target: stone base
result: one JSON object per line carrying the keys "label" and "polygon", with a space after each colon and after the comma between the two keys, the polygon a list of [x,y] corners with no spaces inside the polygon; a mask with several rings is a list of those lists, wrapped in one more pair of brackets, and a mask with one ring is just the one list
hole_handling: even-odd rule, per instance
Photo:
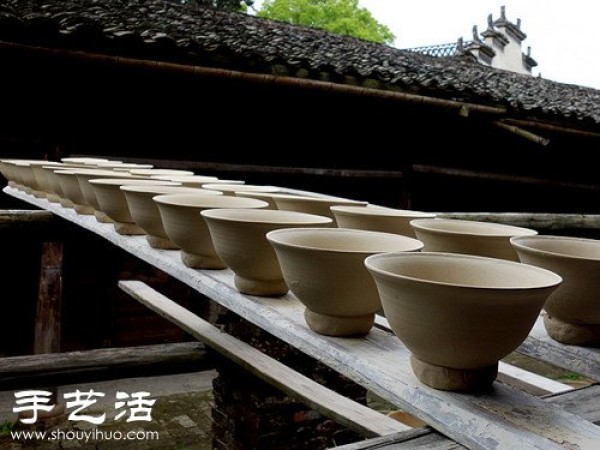
{"label": "stone base", "polygon": [[102,211],[96,210],[95,209],[94,214],[94,215],[97,221],[101,223],[114,223],[114,221]]}
{"label": "stone base", "polygon": [[163,249],[171,249],[176,250],[180,248],[169,239],[151,235],[146,235],[146,239],[150,246],[154,248]]}
{"label": "stone base", "polygon": [[375,315],[374,313],[361,316],[344,317],[338,316],[334,316],[317,313],[306,308],[304,314],[305,319],[310,328],[321,335],[344,337],[364,336],[370,331],[374,323]]}
{"label": "stone base", "polygon": [[94,208],[88,205],[74,204],[73,205],[75,212],[81,215],[93,215],[95,210],[94,209]]}
{"label": "stone base", "polygon": [[498,364],[488,367],[473,369],[458,369],[439,366],[419,360],[413,355],[411,355],[411,365],[414,373],[421,382],[436,389],[449,391],[478,392],[489,389],[494,380],[496,379],[498,371]]}
{"label": "stone base", "polygon": [[236,274],[234,277],[234,282],[236,287],[241,293],[259,296],[280,296],[285,295],[288,291],[288,287],[284,280],[253,280],[241,277]]}
{"label": "stone base", "polygon": [[568,323],[547,314],[544,317],[544,326],[549,336],[553,339],[564,344],[584,346],[591,346],[596,347],[600,346],[600,324],[576,324]]}
{"label": "stone base", "polygon": [[181,258],[183,263],[187,266],[193,268],[199,269],[203,269],[218,270],[227,268],[227,266],[218,256],[204,255],[199,255],[186,252],[181,249]]}
{"label": "stone base", "polygon": [[145,231],[140,227],[134,223],[124,223],[115,221],[114,224],[115,231],[119,234],[124,235],[144,235]]}

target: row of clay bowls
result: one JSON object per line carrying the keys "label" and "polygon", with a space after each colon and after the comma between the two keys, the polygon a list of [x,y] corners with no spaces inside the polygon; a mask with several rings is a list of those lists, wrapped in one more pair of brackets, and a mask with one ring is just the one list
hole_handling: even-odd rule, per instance
{"label": "row of clay bowls", "polygon": [[[135,228],[124,231],[145,232],[150,245],[166,248],[181,248],[182,261],[192,268],[231,268],[235,274],[235,285],[241,292],[257,295],[282,295],[289,288],[306,307],[305,316],[307,324],[318,333],[340,336],[364,335],[371,329],[375,313],[382,310],[394,331],[411,351],[413,370],[423,382],[440,389],[470,390],[488,386],[496,375],[498,361],[516,348],[527,336],[547,298],[577,283],[561,283],[560,265],[549,267],[553,272],[517,262],[517,252],[525,260],[523,247],[535,247],[537,234],[534,230],[489,223],[438,219],[432,214],[378,207],[350,200],[286,194],[278,190],[247,186],[244,193],[237,183],[204,184],[193,193],[171,192],[182,188],[176,180],[163,178],[161,187],[150,181],[137,184],[96,180],[91,182],[98,198],[98,186],[117,185],[122,199],[118,202],[129,212],[128,223],[114,211],[114,198],[99,205],[102,211]],[[588,242],[572,238],[585,250],[574,252],[571,245],[551,247],[576,258],[599,259]],[[590,315],[575,308],[577,321]],[[541,258],[530,263],[544,266]],[[330,228],[336,222],[342,228]],[[570,290],[565,296],[572,298]]]}

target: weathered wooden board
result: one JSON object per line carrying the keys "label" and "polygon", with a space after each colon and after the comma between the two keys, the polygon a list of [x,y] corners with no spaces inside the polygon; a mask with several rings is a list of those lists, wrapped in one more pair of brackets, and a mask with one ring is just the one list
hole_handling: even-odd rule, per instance
{"label": "weathered wooden board", "polygon": [[185,283],[244,318],[327,365],[413,415],[418,417],[443,434],[469,448],[478,449],[519,448],[547,449],[573,448],[596,450],[600,447],[600,428],[574,414],[568,413],[559,407],[496,382],[491,391],[481,395],[472,395],[439,391],[421,384],[414,376],[409,364],[409,352],[392,333],[375,328],[363,339],[334,338],[317,335],[306,326],[303,315],[303,307],[292,294],[277,298],[264,298],[242,295],[234,287],[231,270],[204,271],[187,268],[181,262],[179,252],[170,250],[158,250],[150,248],[142,236],[128,237],[116,234],[111,225],[98,223],[93,217],[78,216],[75,212],[19,192],[11,188],[4,188],[7,193],[53,212],[95,233]]}
{"label": "weathered wooden board", "polygon": [[173,322],[192,335],[250,372],[311,407],[336,421],[368,436],[378,436],[412,429],[410,427],[332,391],[322,386],[240,340],[220,330],[140,281],[120,281],[119,286],[131,296],[162,316]]}
{"label": "weathered wooden board", "polygon": [[518,352],[555,365],[585,376],[595,380],[600,381],[600,348],[583,347],[571,345],[566,345],[558,343],[548,336],[543,323],[543,315],[536,322],[528,337],[517,350]]}
{"label": "weathered wooden board", "polygon": [[49,383],[56,384],[76,384],[90,379],[123,377],[131,373],[140,373],[142,369],[146,375],[165,372],[165,369],[174,370],[185,368],[189,370],[204,370],[214,367],[204,345],[198,342],[164,344],[133,347],[99,349],[61,353],[54,353],[0,358],[0,389],[7,390],[25,386],[30,387]]}
{"label": "weathered wooden board", "polygon": [[596,384],[569,392],[563,394],[546,397],[546,400],[558,405],[569,411],[577,414],[596,424],[600,424],[600,385]]}
{"label": "weathered wooden board", "polygon": [[466,448],[439,434],[429,432],[425,429],[417,429],[411,432],[399,433],[395,435],[391,435],[336,447],[335,450],[456,450]]}

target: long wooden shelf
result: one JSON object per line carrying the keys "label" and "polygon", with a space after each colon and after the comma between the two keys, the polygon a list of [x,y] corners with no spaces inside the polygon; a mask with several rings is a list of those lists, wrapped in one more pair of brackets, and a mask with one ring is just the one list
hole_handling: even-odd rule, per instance
{"label": "long wooden shelf", "polygon": [[[264,298],[240,294],[234,287],[232,271],[228,270],[211,271],[191,269],[183,265],[178,251],[151,249],[143,236],[123,236],[116,233],[111,225],[97,222],[93,216],[80,216],[73,211],[14,189],[7,186],[4,192],[55,214],[88,230],[181,281],[242,317],[325,364],[408,412],[420,418],[436,430],[468,448],[477,449],[554,449],[577,448],[581,450],[597,450],[600,446],[600,428],[580,415],[569,412],[556,404],[496,382],[490,392],[479,395],[472,395],[435,390],[419,382],[412,372],[409,362],[410,353],[396,336],[387,330],[375,326],[365,338],[336,338],[317,335],[306,326],[303,315],[304,307],[292,294],[276,298]],[[568,354],[573,362],[591,358],[595,365],[585,362],[585,374],[599,380],[600,373],[597,369],[600,359],[600,351],[592,349],[574,349],[557,343],[543,342]],[[528,340],[532,346],[539,346],[540,338],[531,336]],[[540,357],[547,358],[549,351],[542,351]]]}

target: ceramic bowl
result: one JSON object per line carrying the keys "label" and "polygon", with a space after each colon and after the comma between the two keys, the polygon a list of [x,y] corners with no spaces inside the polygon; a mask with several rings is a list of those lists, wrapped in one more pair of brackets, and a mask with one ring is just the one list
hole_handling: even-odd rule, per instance
{"label": "ceramic bowl", "polygon": [[158,180],[127,178],[98,178],[88,180],[94,190],[97,201],[101,210],[114,221],[114,228],[117,233],[125,235],[141,235],[145,234],[144,230],[136,224],[132,217],[124,194],[119,188],[124,185],[148,185],[177,186],[177,183]]}
{"label": "ceramic bowl", "polygon": [[31,162],[30,165],[35,181],[36,189],[33,193],[36,197],[43,198],[48,198],[49,193],[51,189],[45,170],[42,168],[45,166],[51,166],[60,167],[61,163],[48,161],[39,161],[35,162]]}
{"label": "ceramic bowl", "polygon": [[228,196],[236,196],[236,192],[264,192],[268,193],[273,192],[278,192],[282,189],[274,186],[253,185],[241,184],[231,184],[216,183],[212,184],[207,184],[203,185],[203,189],[215,190],[219,191]]}
{"label": "ceramic bowl", "polygon": [[336,219],[338,227],[343,228],[361,229],[399,234],[411,237],[416,238],[413,228],[409,225],[411,220],[421,218],[436,218],[435,214],[416,211],[388,208],[368,205],[370,206],[333,206],[330,208]]}
{"label": "ceramic bowl", "polygon": [[152,178],[168,181],[172,181],[177,182],[184,186],[196,188],[202,188],[203,185],[216,182],[219,178],[211,176],[195,175],[153,175]]}
{"label": "ceramic bowl", "polygon": [[65,157],[60,160],[64,163],[70,163],[86,165],[95,165],[98,163],[105,163],[111,161],[107,158],[87,157]]}
{"label": "ceramic bowl", "polygon": [[375,284],[364,266],[364,258],[377,253],[392,251],[418,251],[423,247],[420,241],[400,235],[360,230],[333,228],[287,228],[266,233],[267,238],[275,250],[285,280],[290,290],[306,307],[304,317],[309,327],[317,333],[334,336],[359,336],[367,334],[374,323],[375,313],[380,310],[381,306]]}
{"label": "ceramic bowl", "polygon": [[549,336],[560,343],[600,347],[600,302],[598,297],[600,292],[600,240],[572,237],[540,235],[541,236],[524,236],[511,238],[511,243],[516,250],[522,262],[548,269],[560,275],[564,280],[560,287],[550,295],[545,304],[544,324]]}
{"label": "ceramic bowl", "polygon": [[514,236],[531,235],[537,235],[536,230],[495,223],[453,219],[415,219],[410,222],[411,227],[413,228],[418,239],[424,243],[423,252],[444,252],[468,254],[505,259],[515,261],[519,261],[517,254],[510,243],[510,238]]}
{"label": "ceramic bowl", "polygon": [[190,194],[168,194],[155,196],[154,200],[158,207],[165,232],[171,241],[181,248],[181,259],[186,266],[201,269],[223,269],[227,267],[224,261],[219,257],[214,248],[208,227],[200,212],[207,209],[228,208],[263,208],[268,205],[260,200],[250,199],[245,199],[227,196],[213,196]]}
{"label": "ceramic bowl", "polygon": [[288,211],[280,211],[268,209],[216,209],[202,211],[202,215],[207,222],[216,252],[220,257],[234,272],[234,283],[238,290],[243,293],[262,296],[280,296],[288,292],[274,249],[266,239],[266,233],[280,228],[297,227],[318,227],[326,226],[331,223],[331,219],[326,217]]}
{"label": "ceramic bowl", "polygon": [[411,362],[415,375],[424,383],[438,389],[465,391],[486,389],[497,376],[498,361],[513,351],[524,341],[534,324],[546,299],[561,282],[561,277],[553,272],[533,266],[500,259],[449,253],[424,252],[412,254],[391,253],[367,258],[364,263],[376,282],[385,315],[393,331],[411,352]]}
{"label": "ceramic bowl", "polygon": [[130,170],[130,174],[134,175],[150,177],[158,175],[169,175],[173,176],[182,175],[193,175],[195,174],[191,171],[179,169],[162,169],[158,168],[146,169],[135,168]]}
{"label": "ceramic bowl", "polygon": [[367,202],[342,198],[328,197],[313,197],[302,195],[298,195],[280,194],[272,197],[276,204],[278,209],[283,210],[295,211],[302,212],[329,217],[333,219],[332,226],[337,226],[336,219],[330,208],[336,205],[343,205],[366,206]]}
{"label": "ceramic bowl", "polygon": [[94,210],[93,214],[94,214],[98,222],[105,223],[114,223],[114,221],[103,212],[97,200],[95,190],[89,182],[91,179],[112,178],[139,178],[133,176],[127,172],[118,172],[113,170],[99,169],[72,169],[75,173],[82,193],[88,205],[90,205]]}
{"label": "ceramic bowl", "polygon": [[132,185],[125,185],[120,188],[124,193],[129,209],[131,215],[136,224],[144,230],[146,234],[146,239],[151,247],[163,249],[179,249],[179,247],[168,238],[164,229],[158,207],[153,197],[164,194],[187,193],[193,193],[200,196],[205,195],[214,196],[223,195],[219,192],[181,186]]}
{"label": "ceramic bowl", "polygon": [[[77,177],[78,169],[68,169],[66,170],[56,170],[54,171],[61,187],[61,191],[64,195],[71,203],[73,208],[78,214],[85,215],[94,215],[95,208],[89,204],[83,194]],[[85,171],[85,169],[80,169],[78,170]]]}

